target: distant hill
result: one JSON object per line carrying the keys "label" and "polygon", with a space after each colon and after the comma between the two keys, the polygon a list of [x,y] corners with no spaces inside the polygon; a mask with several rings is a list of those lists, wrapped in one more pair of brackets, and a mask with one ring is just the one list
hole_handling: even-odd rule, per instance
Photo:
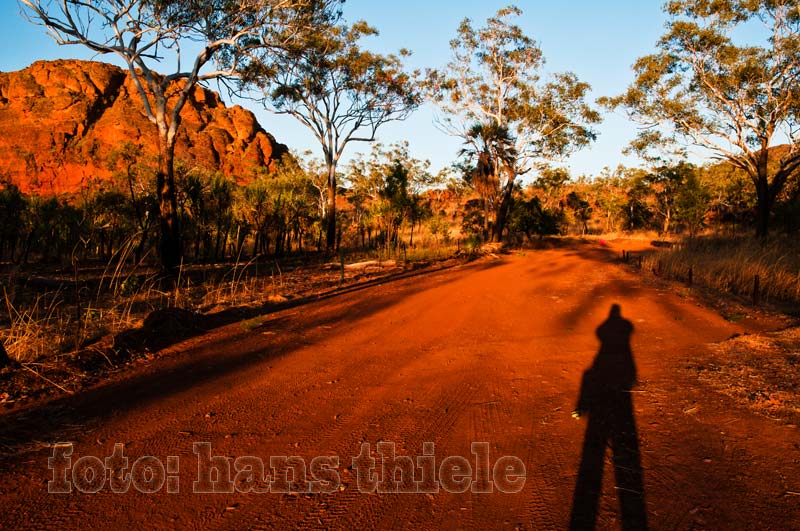
{"label": "distant hill", "polygon": [[[44,194],[73,192],[95,179],[108,179],[113,172],[106,166],[109,155],[128,141],[140,147],[145,160],[155,161],[157,150],[155,127],[145,116],[142,102],[127,72],[115,66],[98,62],[71,60],[37,61],[27,68],[16,72],[0,73],[0,180],[17,184],[23,191]],[[218,170],[240,182],[248,180],[256,169],[268,167],[288,149],[259,125],[253,113],[238,106],[226,107],[216,92],[197,86],[184,108],[176,151],[177,159],[214,171]]]}

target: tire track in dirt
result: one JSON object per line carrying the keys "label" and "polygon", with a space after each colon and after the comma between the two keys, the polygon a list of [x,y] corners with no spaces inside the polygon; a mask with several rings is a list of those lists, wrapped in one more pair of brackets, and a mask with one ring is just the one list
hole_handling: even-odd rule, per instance
{"label": "tire track in dirt", "polygon": [[[131,449],[131,442],[137,447],[146,447],[150,455],[163,456],[175,449],[186,445],[186,437],[213,442],[222,442],[224,431],[214,430],[203,417],[207,411],[225,411],[228,418],[235,418],[238,413],[247,413],[251,416],[256,412],[263,410],[262,393],[254,393],[253,389],[262,387],[267,380],[268,387],[266,395],[280,398],[270,403],[275,414],[267,420],[271,425],[286,426],[303,414],[302,408],[282,406],[278,404],[301,404],[308,401],[313,403],[318,397],[308,396],[318,388],[314,380],[307,377],[311,371],[301,377],[279,363],[284,360],[280,359],[275,362],[277,371],[259,369],[260,375],[246,377],[244,385],[237,373],[194,389],[188,398],[181,396],[171,397],[168,404],[159,404],[159,408],[145,411],[146,414],[132,414],[113,420],[111,427],[100,433],[100,438],[105,438],[104,433],[109,433],[109,441],[113,441],[113,432],[126,430],[137,435],[134,442],[129,440],[127,450]],[[338,374],[353,372],[356,367],[364,367],[364,359],[355,359],[349,363],[343,362],[347,357],[337,356],[335,352],[320,362],[337,370]],[[290,330],[290,338],[283,342],[310,342],[308,338],[294,330]],[[192,407],[194,392],[204,395],[203,407]],[[217,514],[226,514],[225,508],[228,501],[218,502]],[[107,447],[97,453],[87,449],[86,454],[109,455],[111,448]],[[180,453],[182,458],[190,461],[193,457],[190,451]],[[358,324],[348,323],[339,328],[344,332]],[[285,447],[273,454],[282,455],[289,453]],[[324,308],[314,313],[330,314],[330,310]],[[279,314],[269,321],[280,321],[284,316]],[[48,495],[40,490],[40,499],[46,500]],[[383,373],[390,372],[396,369],[387,365]],[[381,332],[375,332],[374,340],[378,339]],[[377,379],[384,378],[387,374],[378,374]],[[306,433],[316,433],[312,426]],[[262,434],[258,433],[253,439],[258,440]],[[254,355],[258,355],[258,349],[254,349]],[[305,366],[305,361],[296,365]],[[84,448],[84,443],[75,450]],[[280,369],[287,369],[285,375]],[[244,403],[244,406],[230,406]],[[246,451],[257,455],[261,453]],[[233,382],[239,383],[234,388]]]}
{"label": "tire track in dirt", "polygon": [[[475,391],[476,385],[471,376],[473,368],[469,366],[457,368],[464,375],[454,381],[440,382],[430,380],[422,384],[403,375],[384,381],[385,396],[391,396],[403,389],[413,388],[413,402],[395,400],[388,403],[397,405],[384,408],[383,412],[377,413],[367,408],[364,412],[364,422],[359,423],[362,429],[356,429],[356,441],[370,442],[373,448],[378,441],[390,441],[398,444],[397,455],[420,456],[424,442],[433,442],[437,444],[437,456],[441,448],[442,434],[446,434],[458,420],[469,401],[469,396]],[[345,501],[338,503],[333,511],[313,512],[306,517],[300,528],[327,528],[334,523],[342,524],[341,517],[365,513],[371,521],[376,521],[387,507],[375,496],[366,496],[357,493],[354,487],[345,489]],[[420,349],[421,354],[415,355],[413,363],[403,367],[401,372],[414,375],[430,366],[446,365],[451,358],[460,360],[469,359],[467,354],[434,348],[435,342]],[[348,441],[339,441],[340,455],[353,456],[358,449]],[[452,341],[459,336],[461,325],[449,323],[451,329],[456,328],[446,338]],[[432,314],[447,315],[434,307]],[[414,495],[392,495],[409,497]]]}
{"label": "tire track in dirt", "polygon": [[[378,395],[377,400],[364,404],[356,404],[355,410],[340,407],[346,420],[322,430],[315,430],[315,435],[299,439],[299,447],[308,449],[302,452],[304,458],[312,458],[307,452],[316,450],[318,455],[340,455],[340,472],[350,467],[349,458],[356,455],[355,441],[372,441],[372,447],[379,440],[397,441],[404,444],[404,449],[414,447],[414,431],[419,429],[408,423],[401,423],[401,429],[395,429],[380,436],[369,434],[369,426],[383,427],[395,423],[402,414],[402,402],[391,398],[395,390],[388,390]],[[342,478],[348,483],[344,491],[326,496],[308,496],[309,507],[303,510],[308,513],[301,522],[294,524],[298,529],[313,529],[353,512],[353,506],[364,500],[364,495],[357,493],[352,475]],[[233,522],[245,522],[255,513],[260,512],[261,508],[254,505],[248,510],[237,512],[233,521],[227,521],[222,527],[228,526]],[[432,411],[448,409],[443,405],[449,403],[450,397],[440,396],[435,399],[432,406],[419,413],[424,414]],[[418,394],[416,401],[430,404],[433,393],[428,394]],[[383,412],[376,414],[373,406],[382,403],[387,406]],[[332,500],[336,502],[332,510],[327,509]]]}
{"label": "tire track in dirt", "polygon": [[[771,529],[790,529],[800,510],[775,492],[800,474],[798,462],[776,460],[794,433],[758,418],[744,417],[681,373],[686,358],[702,355],[703,344],[725,338],[739,327],[609,262],[607,253],[587,247],[569,251],[552,250],[507,257],[501,261],[372,288],[277,314],[247,329],[217,331],[194,343],[201,368],[233,356],[253,357],[251,361],[176,393],[85,422],[74,434],[81,452],[107,451],[115,440],[129,441],[132,454],[181,454],[188,466],[181,469],[181,494],[48,496],[45,492],[46,452],[24,454],[0,473],[4,486],[0,527],[116,529],[138,527],[144,521],[150,529],[219,529],[456,528],[561,529],[567,523],[585,423],[568,417],[579,390],[581,375],[598,351],[594,332],[615,301],[634,324],[633,348],[641,383],[633,400],[641,444],[647,504],[653,529],[740,528],[759,524]],[[492,462],[501,455],[519,455],[527,466],[527,482],[521,494],[368,495],[357,492],[354,475],[346,469],[362,442],[396,441],[398,455],[420,456],[424,442],[435,442],[437,461],[448,454],[471,458],[470,442],[489,441]],[[228,494],[192,495],[192,439],[212,442],[215,454],[231,456],[338,455],[345,490],[327,495]],[[613,474],[607,465],[598,520],[600,527],[617,528],[619,519]],[[768,444],[755,445],[762,436]]]}
{"label": "tire track in dirt", "polygon": [[[315,430],[316,435],[304,437],[300,447],[316,449],[320,453],[344,456],[346,461],[358,451],[353,442],[371,441],[373,445],[377,440],[392,440],[404,444],[403,449],[421,450],[423,440],[415,440],[413,436],[424,437],[413,423],[401,422],[400,429],[394,429],[389,435],[379,434],[370,435],[364,427],[384,427],[398,422],[398,417],[423,418],[432,411],[447,410],[452,399],[448,396],[439,396],[440,389],[436,386],[423,386],[423,392],[415,388],[413,404],[434,404],[409,412],[405,410],[410,406],[404,401],[393,400],[399,388],[403,389],[402,378],[392,376],[406,372],[416,374],[419,370],[412,365],[423,366],[431,362],[425,359],[435,346],[446,340],[439,338],[430,341],[411,353],[395,349],[382,353],[367,367],[362,366],[358,368],[361,379],[367,379],[372,382],[381,382],[380,387],[370,390],[370,402],[356,400],[354,404],[339,405],[340,419],[332,429]],[[344,491],[333,495],[309,497],[312,507],[305,509],[308,513],[298,528],[314,528],[324,525],[354,511],[351,507],[361,501],[364,495],[358,494],[354,485],[350,485]],[[417,311],[392,312],[391,320],[396,323],[409,322]],[[440,302],[426,308],[426,312],[431,315],[446,315]],[[358,338],[357,345],[372,345],[380,337],[376,334]],[[257,507],[250,511],[237,512],[235,522],[248,520]],[[392,406],[376,411],[375,404],[392,404]],[[435,426],[421,432],[430,434],[435,432]],[[346,470],[350,462],[342,462],[339,467]],[[401,338],[394,343],[402,344],[404,339],[410,341],[411,337]],[[334,498],[336,503],[333,511],[328,509]],[[348,341],[346,336],[339,341]],[[405,381],[406,385],[415,383]],[[444,417],[435,417],[441,421]],[[442,328],[443,333],[449,328]]]}

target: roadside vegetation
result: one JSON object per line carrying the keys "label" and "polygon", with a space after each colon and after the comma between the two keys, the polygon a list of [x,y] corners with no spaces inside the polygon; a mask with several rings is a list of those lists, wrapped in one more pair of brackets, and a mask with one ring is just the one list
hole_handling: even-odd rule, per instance
{"label": "roadside vegetation", "polygon": [[[11,357],[24,362],[84,347],[105,334],[114,334],[140,323],[147,313],[166,306],[205,311],[216,306],[263,302],[274,296],[285,296],[280,279],[287,271],[335,268],[336,264],[375,261],[400,265],[474,255],[492,237],[494,218],[484,208],[485,189],[476,183],[465,156],[463,167],[433,176],[427,162],[412,158],[407,145],[375,145],[370,155],[356,158],[342,173],[335,250],[326,253],[324,219],[326,176],[323,165],[297,154],[245,185],[223,176],[178,165],[178,211],[185,250],[177,281],[166,285],[155,258],[158,233],[152,222],[156,202],[148,182],[155,173],[143,163],[130,164],[115,180],[70,196],[43,198],[28,196],[9,184],[0,193],[0,252],[3,262],[4,342]],[[750,297],[754,276],[759,275],[763,301],[796,304],[800,301],[800,251],[794,241],[800,224],[799,196],[790,189],[780,200],[773,223],[781,229],[766,241],[751,237],[754,198],[741,173],[722,164],[699,167],[683,164],[650,171],[620,167],[594,176],[572,177],[564,168],[546,168],[533,184],[515,187],[502,240],[513,246],[523,246],[547,236],[647,236],[672,243],[646,256],[644,266],[684,281],[692,268],[693,282],[716,290]],[[332,269],[331,286],[340,281]]]}

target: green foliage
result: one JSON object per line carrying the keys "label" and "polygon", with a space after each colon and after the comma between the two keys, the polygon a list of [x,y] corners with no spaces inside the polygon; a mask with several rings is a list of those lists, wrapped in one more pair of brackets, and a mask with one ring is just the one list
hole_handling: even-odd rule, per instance
{"label": "green foliage", "polygon": [[437,242],[441,241],[441,242],[446,244],[450,243],[451,239],[450,225],[445,216],[438,214],[439,215],[432,216],[429,221],[429,228],[432,235],[436,238]]}
{"label": "green foliage", "polygon": [[469,237],[484,239],[484,228],[486,223],[483,200],[475,199],[471,199],[466,202],[463,209],[461,232]]}
{"label": "green foliage", "polygon": [[645,180],[646,174],[641,173],[633,177],[627,188],[627,202],[625,206],[626,229],[631,230],[650,229],[655,216],[654,212],[650,209],[648,199],[650,193]]}
{"label": "green foliage", "polygon": [[290,251],[293,241],[297,249],[302,249],[305,241],[312,233],[320,218],[318,207],[318,196],[311,175],[297,159],[287,155],[280,161],[274,172],[259,174],[248,184],[242,187],[238,187],[234,193],[234,204],[233,208],[235,221],[239,228],[240,240],[237,245],[240,249],[243,244],[243,239],[250,234],[254,237],[254,254],[270,254],[270,243],[274,243],[274,253],[280,255]]}
{"label": "green foliage", "polygon": [[[654,152],[683,154],[688,146],[698,146],[746,173],[754,183],[757,200],[756,228],[759,236],[766,236],[771,212],[786,183],[795,178],[800,167],[800,145],[794,132],[800,117],[800,91],[797,74],[800,69],[800,9],[795,1],[739,0],[719,2],[691,0],[676,0],[666,3],[665,8],[670,17],[665,35],[659,40],[657,53],[640,58],[634,66],[636,80],[623,95],[602,100],[610,108],[625,107],[632,118],[646,126],[630,147],[646,157]],[[743,27],[760,29],[764,44],[738,43],[735,38]],[[770,168],[770,146],[782,140],[789,144],[780,159]]]}
{"label": "green foliage", "polygon": [[536,196],[525,200],[519,200],[515,201],[512,207],[509,222],[509,233],[519,240],[519,234],[524,234],[530,242],[534,235],[539,236],[558,234],[559,230],[558,218],[556,214],[543,208],[540,201]]}
{"label": "green foliage", "polygon": [[584,101],[590,87],[570,72],[555,74],[548,79],[542,79],[541,74],[544,60],[540,47],[512,21],[522,13],[520,9],[510,6],[500,10],[486,21],[486,26],[475,29],[469,19],[465,19],[458,28],[456,38],[451,41],[452,61],[441,71],[428,71],[427,89],[444,114],[444,126],[453,133],[462,136],[472,149],[467,152],[477,185],[484,187],[484,233],[488,233],[489,225],[493,224],[493,235],[497,240],[502,236],[517,177],[530,171],[536,162],[563,157],[586,146],[596,138],[591,126],[600,121],[599,114]]}
{"label": "green foliage", "polygon": [[541,191],[545,208],[555,208],[559,203],[563,189],[567,185],[571,178],[569,172],[564,168],[557,167],[555,168],[545,164],[540,170],[538,179],[533,183],[534,187]]}
{"label": "green foliage", "polygon": [[567,218],[566,223],[576,226],[579,232],[583,235],[589,231],[588,222],[591,217],[592,209],[590,202],[585,199],[575,190],[568,193],[563,202],[562,207],[562,216]]}
{"label": "green foliage", "polygon": [[89,201],[84,207],[85,211],[84,215],[89,221],[92,233],[91,240],[97,244],[99,258],[105,261],[110,260],[117,250],[123,246],[126,240],[135,230],[133,222],[134,218],[130,203],[127,196],[119,190],[111,189],[102,189],[89,199]]}
{"label": "green foliage", "polygon": [[[350,163],[347,180],[350,185],[349,198],[354,207],[353,218],[361,245],[367,247],[380,243],[387,247],[396,247],[399,243],[400,230],[406,223],[411,230],[409,244],[413,244],[414,228],[424,219],[432,214],[430,204],[424,197],[424,192],[440,181],[440,177],[431,175],[429,171],[430,161],[422,161],[410,156],[407,142],[386,147],[381,144],[374,145],[369,157],[358,156]],[[376,241],[371,238],[374,232]]]}
{"label": "green foliage", "polygon": [[702,186],[695,167],[689,163],[681,162],[673,165],[664,165],[640,177],[641,183],[649,192],[651,198],[650,207],[653,213],[662,223],[658,228],[659,232],[666,234],[670,232],[672,221],[684,221],[689,225],[690,233],[695,234],[702,225],[708,205],[708,195]]}
{"label": "green foliage", "polygon": [[709,208],[710,195],[708,191],[702,184],[698,176],[696,171],[692,171],[685,175],[681,186],[676,195],[675,206],[675,219],[685,225],[690,237],[695,236],[705,225],[705,218]]}
{"label": "green foliage", "polygon": [[607,233],[613,232],[623,228],[624,213],[626,205],[626,194],[625,187],[627,179],[626,168],[620,165],[613,171],[606,167],[599,176],[595,178],[591,184],[589,194],[593,199],[595,211],[599,215],[598,222],[598,230]]}
{"label": "green foliage", "polygon": [[546,166],[541,168],[539,179],[528,188],[528,193],[539,199],[544,209],[556,213],[560,229],[566,233],[608,233],[620,230],[656,230],[663,233],[684,232],[695,235],[706,226],[713,214],[710,185],[711,179],[721,187],[728,186],[723,182],[728,176],[720,174],[709,180],[710,169],[699,169],[690,164],[681,162],[673,165],[661,165],[648,171],[620,166],[613,170],[605,168],[598,176],[571,178],[566,170]]}
{"label": "green foliage", "polygon": [[66,261],[71,258],[77,246],[82,240],[86,240],[87,226],[85,217],[79,208],[55,197],[45,199],[37,197],[32,197],[25,218],[25,224],[26,240],[22,258],[25,262],[33,253],[37,253],[41,261],[45,262],[56,261]]}
{"label": "green foliage", "polygon": [[25,224],[24,217],[28,207],[28,198],[23,195],[19,188],[12,184],[5,184],[0,191],[0,262],[7,256],[13,261],[15,258],[15,251],[19,243]]}
{"label": "green foliage", "polygon": [[259,68],[249,70],[245,78],[247,84],[262,87],[264,104],[274,112],[292,116],[309,129],[320,144],[327,173],[326,242],[329,251],[335,244],[337,220],[336,213],[337,167],[347,145],[353,142],[373,142],[378,129],[388,122],[404,119],[421,104],[421,96],[417,87],[416,73],[407,73],[402,60],[410,53],[402,49],[398,55],[381,55],[362,48],[360,42],[366,37],[377,35],[377,31],[361,20],[350,26],[333,21],[317,25],[311,33],[285,47],[275,57],[271,52]]}

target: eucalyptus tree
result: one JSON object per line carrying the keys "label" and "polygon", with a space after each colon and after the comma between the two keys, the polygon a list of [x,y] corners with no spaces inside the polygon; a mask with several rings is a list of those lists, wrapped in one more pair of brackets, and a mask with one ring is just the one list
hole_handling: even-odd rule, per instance
{"label": "eucalyptus tree", "polygon": [[336,225],[337,167],[347,145],[353,142],[373,142],[378,129],[388,122],[405,119],[421,102],[415,73],[405,71],[402,59],[411,53],[402,49],[398,55],[380,55],[364,49],[358,43],[365,37],[377,35],[377,31],[363,21],[350,25],[334,23],[321,25],[304,39],[284,49],[277,60],[249,69],[248,81],[262,90],[264,106],[273,112],[292,116],[311,131],[321,147],[327,172],[327,184],[325,216],[326,243],[329,250],[336,244]]}
{"label": "eucalyptus tree", "polygon": [[[690,148],[701,148],[718,160],[724,160],[747,173],[755,188],[757,199],[756,235],[760,237],[767,236],[770,215],[776,200],[788,181],[794,178],[800,165],[800,145],[798,138],[800,111],[800,4],[795,0],[732,0],[721,2],[710,2],[703,0],[672,0],[664,5],[670,17],[666,32],[658,42],[657,52],[638,59],[633,67],[637,78],[624,94],[604,101],[610,108],[624,107],[632,119],[644,126],[630,148],[645,155],[652,154],[653,147],[662,152],[682,154]],[[789,147],[776,155],[777,161],[770,161],[771,145],[784,141]]]}
{"label": "eucalyptus tree", "polygon": [[[486,129],[506,130],[513,143],[513,157],[493,156],[491,168],[493,178],[497,180],[499,197],[495,211],[494,237],[499,239],[502,235],[517,177],[530,172],[541,161],[563,158],[593,141],[596,135],[591,127],[600,121],[599,114],[585,102],[590,86],[568,72],[542,78],[544,58],[540,47],[512,20],[523,13],[518,7],[510,6],[501,9],[480,28],[474,28],[471,20],[465,19],[458,28],[457,36],[450,42],[452,59],[442,71],[429,71],[427,85],[431,96],[442,112],[440,123],[443,129],[468,141],[476,126]],[[509,151],[497,148],[495,155]]]}
{"label": "eucalyptus tree", "polygon": [[[181,121],[181,111],[197,85],[206,81],[236,78],[257,53],[261,60],[268,55],[264,51],[288,47],[319,25],[337,17],[339,0],[141,0],[19,0],[23,14],[29,21],[44,26],[52,38],[60,45],[81,45],[100,55],[116,55],[124,62],[143,104],[145,114],[157,129],[159,156],[157,180],[160,226],[160,258],[164,270],[172,271],[181,262],[181,243],[174,172],[174,149]],[[155,69],[162,67],[173,72],[165,75]]]}

